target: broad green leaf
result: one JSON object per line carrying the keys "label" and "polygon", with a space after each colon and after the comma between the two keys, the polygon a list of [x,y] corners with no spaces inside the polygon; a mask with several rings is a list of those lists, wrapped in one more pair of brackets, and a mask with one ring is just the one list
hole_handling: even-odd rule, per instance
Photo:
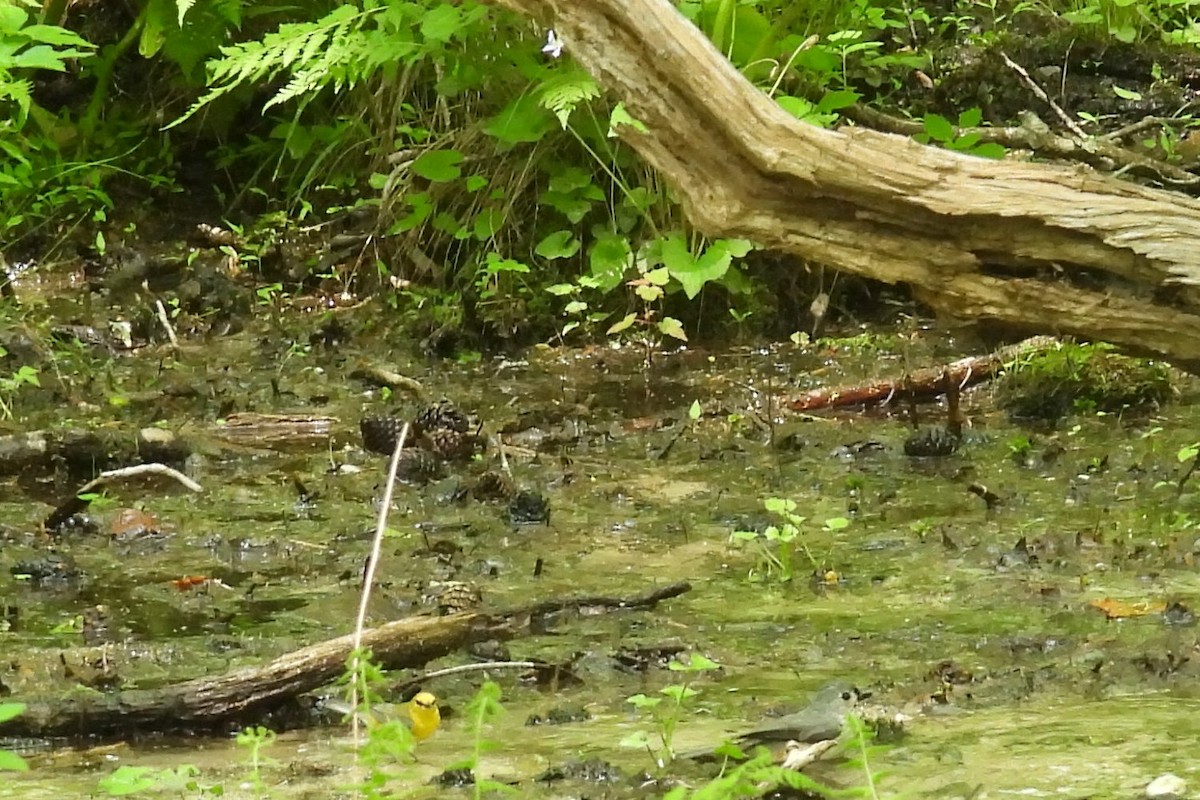
{"label": "broad green leaf", "polygon": [[530,273],[530,268],[526,265],[512,259],[506,259],[496,253],[492,252],[487,254],[485,263],[486,269],[489,274],[495,274],[503,272],[507,272]]}
{"label": "broad green leaf", "polygon": [[584,312],[588,309],[588,304],[585,302],[576,300],[568,303],[564,309],[564,312],[568,314],[576,314]]}
{"label": "broad green leaf", "polygon": [[9,721],[21,715],[27,708],[26,704],[17,702],[8,702],[4,703],[0,703],[0,723]]}
{"label": "broad green leaf", "polygon": [[185,16],[190,9],[194,6],[196,0],[176,0],[177,11],[178,13],[177,19],[178,25],[182,30],[184,23]]}
{"label": "broad green leaf", "polygon": [[623,283],[625,273],[630,267],[632,260],[632,253],[628,240],[623,237],[608,234],[597,236],[589,254],[590,276],[598,281],[597,289],[606,293]]}
{"label": "broad green leaf", "polygon": [[412,171],[423,178],[435,182],[445,182],[454,180],[461,176],[461,170],[458,166],[464,158],[461,152],[451,149],[443,150],[427,151],[416,158],[411,166]]}
{"label": "broad green leaf", "polygon": [[636,313],[630,313],[609,328],[606,333],[608,335],[615,335],[624,331],[633,325],[637,317]]}
{"label": "broad green leaf", "polygon": [[21,30],[28,18],[27,13],[17,5],[12,3],[0,3],[0,34],[15,33]]}
{"label": "broad green leaf", "polygon": [[671,277],[670,270],[665,267],[648,271],[644,276],[646,280],[658,287],[666,286]]}
{"label": "broad green leaf", "polygon": [[29,765],[22,757],[10,751],[6,750],[0,749],[0,771],[19,772],[24,772],[29,770]]}
{"label": "broad green leaf", "polygon": [[607,135],[608,138],[613,138],[617,136],[616,128],[620,125],[624,125],[629,126],[642,133],[648,133],[647,127],[641,122],[628,113],[623,103],[618,103],[614,108],[610,115],[609,127]]}
{"label": "broad green leaf", "polygon": [[545,237],[535,248],[535,253],[544,258],[552,260],[574,256],[580,250],[581,242],[568,230],[559,230]]}
{"label": "broad green leaf", "polygon": [[496,115],[484,125],[483,130],[489,135],[508,144],[526,143],[539,141],[551,130],[558,126],[553,114],[541,106],[538,97],[533,93],[524,93]]}
{"label": "broad green leaf", "polygon": [[652,303],[662,298],[664,292],[660,286],[642,284],[635,287],[635,295],[647,303]]}
{"label": "broad green leaf", "polygon": [[961,128],[969,128],[978,126],[982,119],[982,110],[978,107],[973,107],[961,113],[958,118],[958,126]]}
{"label": "broad green leaf", "polygon": [[442,42],[448,42],[462,27],[461,14],[459,8],[448,3],[439,3],[426,12],[422,19],[420,28],[421,34],[427,41]]}
{"label": "broad green leaf", "polygon": [[474,237],[480,241],[486,241],[494,237],[497,232],[503,227],[505,216],[503,209],[494,207],[484,208],[473,220],[473,229]]}
{"label": "broad green leaf", "polygon": [[488,185],[488,178],[478,175],[468,176],[465,182],[467,192],[472,193],[478,191]]}
{"label": "broad green leaf", "polygon": [[1001,159],[1005,157],[1006,153],[1006,149],[998,143],[985,143],[979,145],[971,151],[973,155],[986,158],[997,159]]}
{"label": "broad green leaf", "polygon": [[816,106],[817,111],[823,113],[831,112],[854,104],[860,99],[861,95],[851,90],[836,90],[826,92]]}
{"label": "broad green leaf", "polygon": [[954,128],[948,120],[940,115],[931,113],[924,116],[924,127],[927,134],[933,139],[940,142],[946,142],[951,141],[954,137]]}
{"label": "broad green leaf", "polygon": [[664,335],[683,341],[688,341],[687,335],[684,331],[682,323],[677,319],[670,317],[664,317],[657,325],[659,331]]}
{"label": "broad green leaf", "polygon": [[551,294],[557,296],[564,296],[572,294],[577,289],[573,284],[565,283],[560,283],[546,287],[546,291]]}
{"label": "broad green leaf", "polygon": [[698,259],[694,259],[687,250],[681,236],[673,235],[663,244],[663,260],[672,277],[679,280],[688,298],[693,300],[708,282],[718,280],[724,276],[733,260],[728,245],[724,239],[713,242]]}

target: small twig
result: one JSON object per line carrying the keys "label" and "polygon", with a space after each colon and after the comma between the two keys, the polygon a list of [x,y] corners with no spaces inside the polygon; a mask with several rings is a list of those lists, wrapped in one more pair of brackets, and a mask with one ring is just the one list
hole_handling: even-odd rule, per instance
{"label": "small twig", "polygon": [[71,516],[84,510],[90,505],[90,498],[84,500],[83,496],[103,485],[117,480],[149,474],[160,474],[174,479],[190,491],[199,493],[204,491],[199,484],[171,467],[160,463],[151,463],[122,468],[103,472],[97,477],[79,488],[73,495],[62,502],[43,520],[42,525],[45,530],[52,532],[68,520]]}
{"label": "small twig", "polygon": [[687,582],[678,582],[652,591],[644,595],[626,598],[606,596],[589,596],[545,601],[501,616],[527,616],[533,618],[571,609],[590,607],[621,609],[638,609],[653,608],[658,602],[684,594],[691,590],[691,584]]}
{"label": "small twig", "polygon": [[1032,92],[1052,109],[1068,129],[1081,140],[1089,138],[1078,124],[1065,113],[1060,106],[1045,93],[1029,75],[1024,68],[1009,58],[1002,50],[1000,54],[1006,65],[1020,76]]}
{"label": "small twig", "polygon": [[172,325],[163,304],[160,299],[155,299],[155,305],[159,319],[165,329],[169,339],[173,348],[179,350],[179,344]]}
{"label": "small twig", "polygon": [[[360,649],[366,620],[367,610],[377,566],[381,556],[383,538],[392,501],[400,457],[409,434],[409,424],[405,423],[398,438],[390,461],[383,498],[380,505],[376,528],[370,555],[365,571],[353,637],[352,650],[356,652]],[[359,704],[357,680],[351,683],[351,706],[357,708]],[[359,726],[356,714],[352,721],[352,734],[356,739],[359,735]],[[358,664],[352,664],[351,671],[357,671]]]}

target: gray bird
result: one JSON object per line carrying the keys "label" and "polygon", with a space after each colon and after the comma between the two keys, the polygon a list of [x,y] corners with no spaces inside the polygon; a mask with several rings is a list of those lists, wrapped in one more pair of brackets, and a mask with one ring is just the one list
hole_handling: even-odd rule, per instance
{"label": "gray bird", "polygon": [[[852,710],[859,700],[867,696],[851,684],[841,681],[836,681],[826,685],[813,695],[810,701],[801,711],[773,719],[759,727],[736,736],[733,740],[739,747],[747,750],[756,746],[792,741],[804,744],[836,739],[840,736],[848,713]],[[702,759],[712,756],[712,749],[685,754],[683,758]]]}

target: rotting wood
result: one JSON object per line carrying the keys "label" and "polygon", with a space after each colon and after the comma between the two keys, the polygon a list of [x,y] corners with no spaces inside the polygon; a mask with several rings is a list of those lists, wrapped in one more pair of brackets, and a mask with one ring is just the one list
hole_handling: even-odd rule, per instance
{"label": "rotting wood", "polygon": [[[278,707],[290,699],[331,682],[343,672],[352,646],[353,635],[345,635],[282,655],[264,666],[241,667],[215,677],[203,677],[156,689],[124,690],[109,694],[81,693],[53,701],[11,697],[29,705],[24,714],[0,725],[0,737],[100,737],[157,731],[206,730],[234,721],[244,721]],[[478,613],[467,612],[443,617],[423,616],[402,619],[365,631],[362,644],[373,652],[374,661],[386,669],[417,667],[456,650],[477,635],[487,619]]]}
{"label": "rotting wood", "polygon": [[962,358],[949,364],[932,366],[896,378],[838,387],[822,387],[782,401],[784,406],[794,411],[807,412],[821,409],[890,402],[894,399],[931,399],[945,393],[944,382],[946,378],[961,389],[990,378],[1021,355],[1054,346],[1057,341],[1051,337],[1040,336],[1031,338],[989,354]]}
{"label": "rotting wood", "polygon": [[[124,690],[109,694],[81,693],[57,700],[11,697],[29,706],[23,715],[0,724],[0,737],[107,737],[159,731],[202,731],[233,722],[248,722],[302,694],[328,684],[342,674],[355,637],[351,633],[282,655],[265,665],[239,668],[215,677],[203,677],[156,689]],[[362,646],[371,650],[374,662],[386,669],[416,668],[483,638],[512,638],[532,630],[532,623],[550,613],[588,608],[613,610],[652,609],[657,603],[691,590],[688,583],[674,583],[631,598],[592,596],[546,601],[492,616],[474,611],[442,616],[413,616],[363,631]]]}
{"label": "rotting wood", "polygon": [[667,0],[492,0],[556,29],[570,55],[621,99],[647,132],[620,125],[617,132],[671,182],[692,222],[706,235],[744,238],[865,277],[909,285],[918,298],[937,311],[957,318],[1000,322],[1022,330],[1105,340],[1166,358],[1196,372],[1200,362],[1200,200],[1109,178],[1084,168],[984,159],[922,145],[907,138],[859,128],[828,130],[800,123],[750,84]]}

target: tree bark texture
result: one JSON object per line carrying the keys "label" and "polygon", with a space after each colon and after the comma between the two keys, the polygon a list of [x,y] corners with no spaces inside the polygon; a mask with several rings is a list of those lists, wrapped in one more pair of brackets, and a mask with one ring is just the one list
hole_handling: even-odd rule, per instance
{"label": "tree bark texture", "polygon": [[741,237],[861,276],[911,286],[918,298],[939,312],[962,318],[998,321],[1020,330],[1105,340],[1164,357],[1193,370],[1200,368],[1200,202],[1185,196],[1120,181],[1084,168],[978,158],[921,144],[904,137],[858,128],[827,130],[799,122],[751,84],[666,0],[493,0],[557,30],[569,54],[617,96],[648,129],[645,133],[621,125],[619,134],[674,185],[693,224],[708,236]]}

